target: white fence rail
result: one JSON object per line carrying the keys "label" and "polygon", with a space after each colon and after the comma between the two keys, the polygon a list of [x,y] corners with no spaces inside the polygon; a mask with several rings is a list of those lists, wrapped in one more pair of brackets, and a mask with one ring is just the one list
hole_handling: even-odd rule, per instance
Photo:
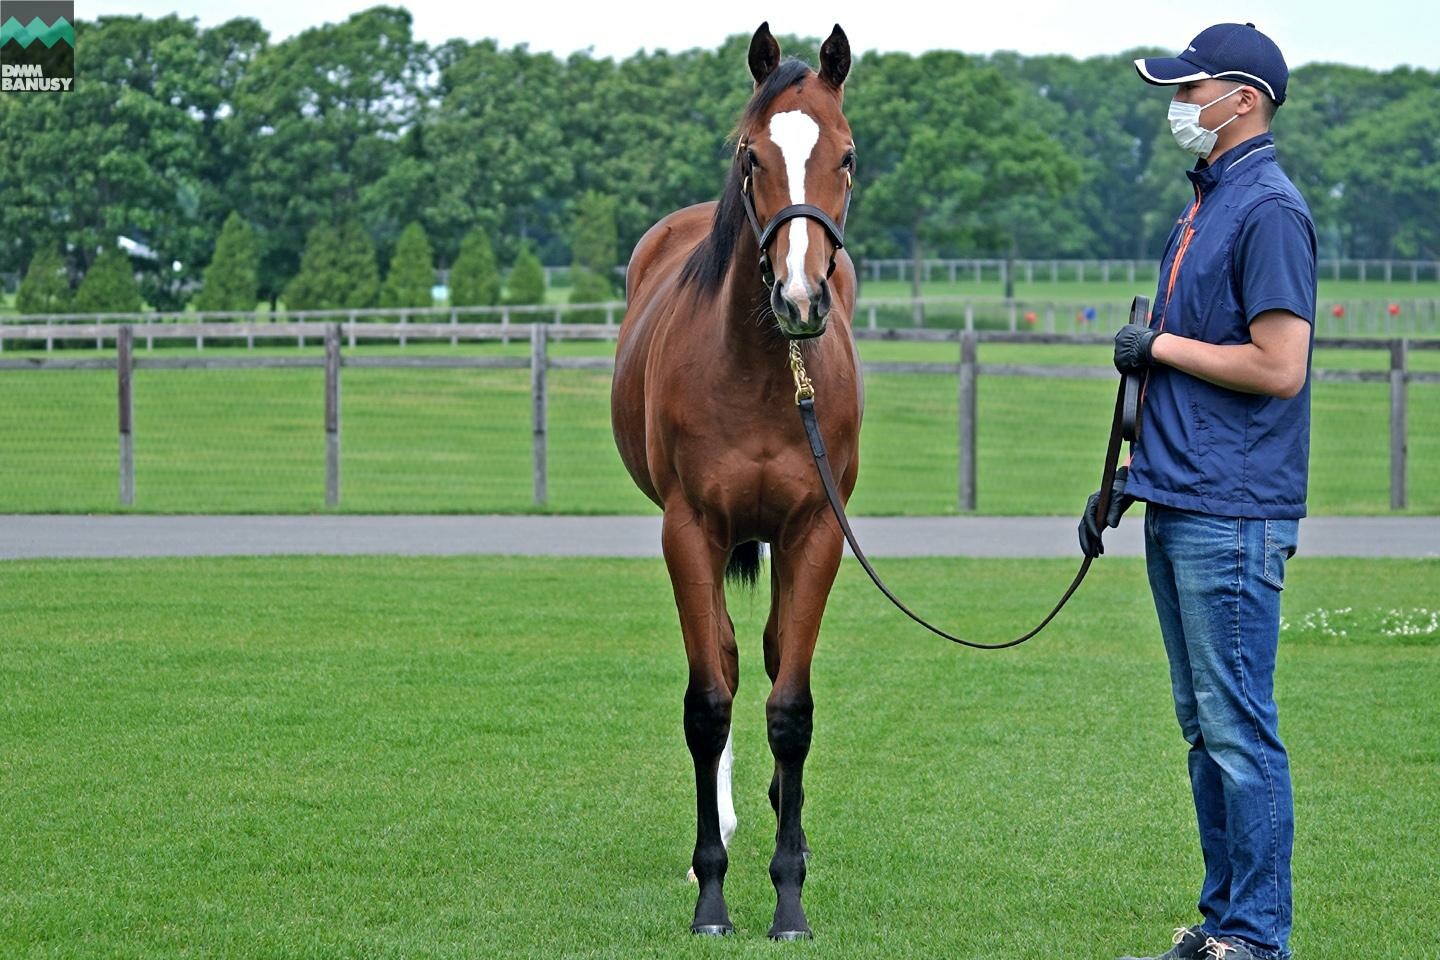
{"label": "white fence rail", "polygon": [[[553,369],[613,369],[610,357],[550,357],[547,348],[552,339],[609,340],[617,336],[618,328],[599,324],[465,324],[424,324],[340,323],[309,320],[280,324],[102,324],[30,328],[0,327],[0,337],[92,338],[115,344],[115,356],[94,358],[52,357],[0,358],[0,377],[27,371],[71,369],[116,369],[120,452],[119,503],[134,505],[133,369],[325,368],[326,506],[341,505],[341,424],[339,398],[343,367],[466,368],[510,368],[531,370],[533,502],[539,508],[548,502],[548,370]],[[957,362],[866,362],[865,373],[955,375],[959,383],[959,509],[976,510],[977,420],[976,384],[981,376],[1115,379],[1110,367],[984,364],[978,360],[980,343],[1011,343],[1103,345],[1112,342],[1109,335],[925,329],[859,329],[854,332],[859,339],[958,342]],[[1388,370],[1313,370],[1315,381],[1384,382],[1390,387],[1390,508],[1406,508],[1408,383],[1440,383],[1440,373],[1410,371],[1408,357],[1411,349],[1440,350],[1440,339],[1318,338],[1316,347],[1389,351]],[[293,338],[302,346],[308,339],[325,343],[324,356],[269,356],[238,353],[210,356],[134,356],[135,339],[201,341],[206,337]],[[528,357],[475,355],[345,356],[341,344],[358,333],[367,339],[496,341],[505,338],[529,340]]]}
{"label": "white fence rail", "polygon": [[[103,350],[105,338],[81,332],[109,324],[134,323],[149,348],[162,325],[183,325],[194,331],[195,347],[204,349],[206,339],[244,340],[253,347],[255,338],[289,337],[296,324],[344,322],[350,347],[383,325],[399,325],[398,345],[406,345],[410,327],[448,325],[452,344],[474,337],[469,328],[486,324],[527,329],[505,332],[501,338],[528,337],[528,325],[615,327],[624,317],[625,303],[612,300],[604,303],[477,307],[383,308],[281,311],[269,313],[235,311],[80,313],[0,316],[0,352],[15,348],[16,342],[42,343],[47,351],[55,349],[57,343],[89,337]],[[873,331],[909,328],[1075,334],[1112,331],[1128,321],[1128,303],[1110,299],[1014,298],[971,296],[937,296],[917,298],[862,297],[856,302],[855,326]],[[1315,327],[1318,335],[1400,337],[1440,335],[1440,297],[1386,300],[1364,299],[1321,300]]]}

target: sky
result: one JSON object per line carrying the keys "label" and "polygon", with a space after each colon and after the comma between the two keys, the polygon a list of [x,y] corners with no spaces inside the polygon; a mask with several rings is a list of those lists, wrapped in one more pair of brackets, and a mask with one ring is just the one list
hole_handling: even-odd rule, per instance
{"label": "sky", "polygon": [[[765,19],[775,34],[822,37],[839,21],[855,49],[918,53],[937,48],[984,54],[1009,49],[1023,54],[1066,53],[1079,57],[1115,53],[1139,46],[1154,46],[1178,52],[1204,27],[1217,22],[1251,22],[1277,42],[1291,67],[1317,61],[1344,63],[1384,70],[1403,65],[1440,70],[1440,5],[1433,0],[1378,0],[1361,6],[1339,0],[1260,0],[1206,4],[1126,0],[1027,0],[1022,4],[942,3],[921,15],[915,2],[891,4],[879,0],[800,3],[664,0],[558,3],[535,0],[465,3],[454,0],[392,0],[411,10],[416,38],[435,44],[456,36],[471,41],[492,37],[505,47],[519,45],[564,56],[580,50],[620,60],[640,50],[715,48],[730,34],[750,34]],[[236,4],[179,0],[76,0],[76,17],[87,20],[106,14],[181,15],[208,27],[239,15],[256,18],[277,41],[322,23],[339,21],[374,4],[352,0],[254,0]]]}

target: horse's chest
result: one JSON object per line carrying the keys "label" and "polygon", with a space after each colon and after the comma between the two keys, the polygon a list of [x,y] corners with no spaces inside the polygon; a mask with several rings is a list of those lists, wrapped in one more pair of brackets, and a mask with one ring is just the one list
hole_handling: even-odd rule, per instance
{"label": "horse's chest", "polygon": [[752,433],[718,430],[706,432],[681,429],[673,436],[670,461],[674,469],[674,480],[688,501],[707,511],[719,511],[736,518],[748,518],[755,521],[782,517],[823,497],[807,447],[757,436]]}

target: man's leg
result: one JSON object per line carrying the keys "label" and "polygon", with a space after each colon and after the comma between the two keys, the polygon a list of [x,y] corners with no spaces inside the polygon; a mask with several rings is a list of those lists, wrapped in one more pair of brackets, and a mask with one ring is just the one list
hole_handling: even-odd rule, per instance
{"label": "man's leg", "polygon": [[1293,842],[1293,817],[1288,759],[1279,737],[1273,682],[1279,627],[1279,599],[1285,559],[1294,551],[1296,520],[1250,520],[1185,513],[1173,516],[1167,548],[1173,564],[1200,733],[1190,760],[1198,812],[1209,803],[1223,806],[1210,824],[1220,823],[1221,833],[1208,837],[1203,813],[1201,821],[1202,845],[1206,852],[1208,889],[1213,846],[1218,840],[1224,845],[1212,855],[1228,864],[1228,905],[1215,930],[1207,913],[1206,932],[1244,939],[1261,956],[1282,956],[1287,952],[1291,918],[1290,859]]}
{"label": "man's leg", "polygon": [[1176,565],[1191,563],[1183,513],[1149,503],[1145,520],[1147,571],[1168,657],[1176,716],[1189,748],[1188,765],[1205,869],[1198,906],[1207,935],[1219,936],[1221,922],[1230,908],[1230,864],[1226,836],[1226,810],[1219,768],[1208,755],[1200,725],[1185,623],[1183,618]]}

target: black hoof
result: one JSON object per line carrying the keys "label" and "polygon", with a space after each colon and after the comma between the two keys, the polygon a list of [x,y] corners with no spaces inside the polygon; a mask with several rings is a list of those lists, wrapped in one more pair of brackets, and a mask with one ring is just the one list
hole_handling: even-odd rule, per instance
{"label": "black hoof", "polygon": [[691,930],[692,934],[702,936],[723,937],[735,933],[733,925],[727,923],[725,924],[692,924]]}
{"label": "black hoof", "polygon": [[789,941],[808,940],[813,939],[813,932],[807,928],[798,930],[778,930],[772,929],[768,935],[771,940],[778,941]]}

